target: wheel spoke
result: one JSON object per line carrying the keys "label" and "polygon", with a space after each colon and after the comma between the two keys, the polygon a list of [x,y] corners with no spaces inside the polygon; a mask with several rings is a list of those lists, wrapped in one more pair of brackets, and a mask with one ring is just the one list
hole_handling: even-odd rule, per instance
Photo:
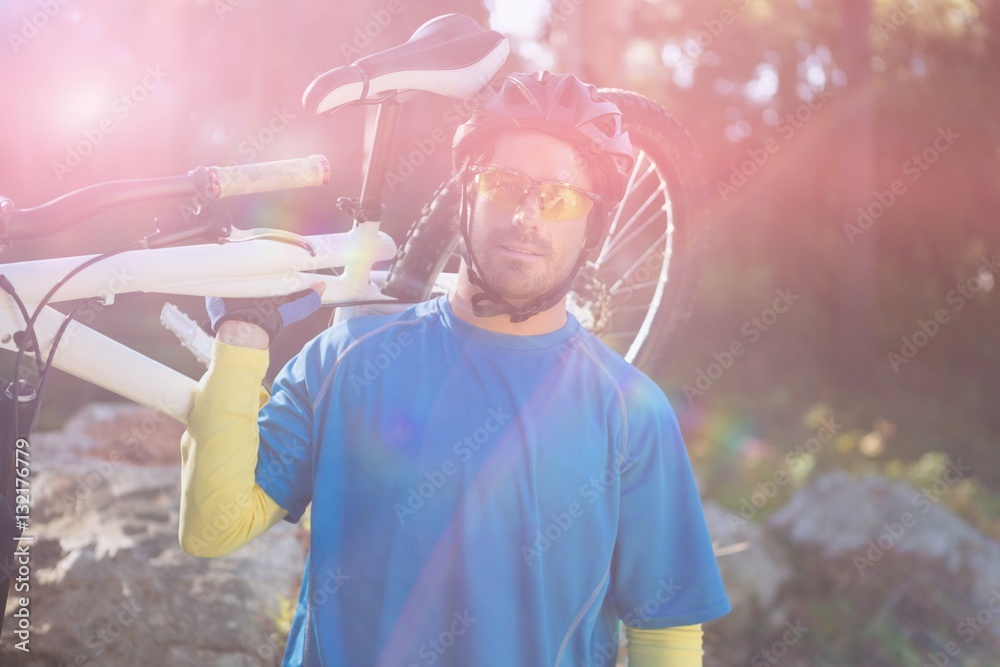
{"label": "wheel spoke", "polygon": [[623,213],[623,206],[621,205],[627,197],[627,194],[633,191],[636,184],[636,177],[639,171],[639,167],[644,160],[650,164],[646,171],[647,175],[649,170],[654,164],[649,160],[644,151],[640,150],[637,157],[636,162],[630,174],[625,190],[626,196],[623,196],[623,202],[620,202],[618,207],[615,212],[613,220],[609,226],[608,237],[609,239],[614,236],[617,231],[617,227]]}
{"label": "wheel spoke", "polygon": [[610,289],[614,290],[627,283],[632,274],[636,272],[646,261],[652,254],[660,252],[661,248],[661,242],[666,240],[667,244],[663,249],[664,257],[660,262],[660,268],[662,268],[664,262],[669,256],[669,239],[668,232],[665,230],[625,271],[621,272],[620,278],[614,283]]}
{"label": "wheel spoke", "polygon": [[[644,202],[635,210],[623,227],[608,236],[608,241],[601,258],[605,261],[638,233],[642,231],[642,226],[637,230],[631,230],[637,220],[641,219],[653,202],[659,198],[662,192],[664,202],[669,201],[666,196],[666,189],[662,184],[651,192]],[[662,204],[659,209],[646,218],[647,221],[654,218],[665,210],[666,206]],[[623,211],[626,205],[623,200],[618,210]]]}
{"label": "wheel spoke", "polygon": [[[663,191],[665,201],[670,202],[666,194],[665,184],[661,182],[620,230],[618,227],[630,194],[636,192],[641,185],[652,176],[658,176],[654,164],[646,157],[645,153],[640,152],[640,158],[633,172],[626,190],[626,196],[616,210],[615,217],[609,230],[608,239],[597,260],[599,262],[606,262],[608,257],[619,249],[621,243],[627,243],[634,235],[630,236],[623,242],[622,237],[639,217],[641,217],[657,196]],[[648,166],[642,176],[636,181],[635,176],[643,160],[647,162]]]}
{"label": "wheel spoke", "polygon": [[[637,291],[656,286],[660,282],[658,277],[654,279],[628,286],[634,291]],[[616,288],[614,285],[608,291],[613,296],[619,294],[621,290]],[[648,306],[648,304],[641,306],[644,308]]]}
{"label": "wheel spoke", "polygon": [[[618,252],[643,232],[644,229],[661,215],[665,216],[668,222],[673,218],[669,199],[666,195],[666,187],[662,182],[651,194],[637,211],[633,215],[617,237],[610,239],[598,261],[607,263],[610,257]],[[655,210],[645,218],[643,222],[626,236],[624,235],[647,210],[660,193],[664,193],[664,204],[659,210]]]}

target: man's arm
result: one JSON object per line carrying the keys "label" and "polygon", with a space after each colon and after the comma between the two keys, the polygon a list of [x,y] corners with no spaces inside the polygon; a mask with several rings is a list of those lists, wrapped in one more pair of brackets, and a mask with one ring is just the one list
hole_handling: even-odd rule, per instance
{"label": "man's arm", "polygon": [[640,379],[633,384],[621,381],[629,405],[626,447],[621,455],[624,462],[621,474],[619,521],[612,571],[616,609],[626,626],[645,629],[684,627],[707,621],[727,613],[731,607],[725,591],[701,506],[700,496],[676,417],[669,403],[657,386],[643,376],[632,376]]}
{"label": "man's arm", "polygon": [[630,667],[702,667],[702,640],[703,634],[701,624],[660,629],[637,629],[626,626],[626,634],[628,641],[628,659]]}
{"label": "man's arm", "polygon": [[269,398],[261,383],[268,364],[268,335],[259,327],[245,322],[227,321],[220,325],[213,348],[213,359],[208,371],[200,382],[186,430],[181,441],[182,468],[179,540],[183,549],[194,556],[213,557],[230,553],[280,521],[287,513],[256,483],[255,476],[259,441],[258,414]]}

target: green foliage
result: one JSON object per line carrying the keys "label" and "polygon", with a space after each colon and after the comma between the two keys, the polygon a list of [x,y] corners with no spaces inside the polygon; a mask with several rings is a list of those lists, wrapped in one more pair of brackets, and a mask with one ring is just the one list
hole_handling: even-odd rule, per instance
{"label": "green foliage", "polygon": [[[620,86],[637,87],[668,105],[691,131],[705,155],[713,201],[714,246],[703,276],[699,310],[672,358],[656,371],[695,438],[694,452],[719,468],[708,476],[738,483],[716,486],[721,497],[738,502],[771,474],[786,452],[809,436],[801,421],[816,400],[831,407],[856,445],[881,419],[894,425],[890,456],[909,463],[934,450],[974,462],[982,484],[1000,491],[1000,472],[994,465],[1000,424],[992,388],[1000,368],[1000,350],[985,333],[996,329],[999,274],[989,262],[1000,250],[1000,228],[993,223],[1000,200],[1000,183],[994,176],[1000,149],[1000,69],[1000,8],[994,3],[965,0],[879,0],[871,4],[830,1],[694,2],[648,0],[637,4],[637,34],[646,67],[626,70]],[[776,289],[793,289],[802,299],[752,345],[741,327],[765,308]],[[684,390],[736,341],[748,350],[702,394],[691,400]],[[901,192],[859,237],[847,230],[895,182]],[[746,459],[757,478],[740,485],[733,456],[741,433],[763,454]],[[937,313],[946,319],[914,354],[903,357],[904,348]],[[819,92],[829,97],[797,127],[788,127],[786,118]],[[934,140],[949,131],[958,137],[948,146]],[[762,165],[749,160],[770,144]],[[969,284],[979,287],[966,298],[958,290]],[[824,453],[815,463],[821,470],[831,455]],[[791,483],[778,491],[782,498],[796,486]],[[915,166],[927,154],[927,169]]]}
{"label": "green foliage", "polygon": [[[948,623],[953,620],[940,615],[947,606],[947,600],[939,600],[940,607],[927,618],[919,614],[916,618],[912,617],[913,610],[907,608],[906,594],[907,586],[901,586],[894,595],[882,595],[880,604],[872,608],[857,608],[855,603],[843,597],[819,598],[803,603],[804,616],[810,619],[810,644],[820,656],[814,656],[811,664],[831,667],[845,665],[880,667],[884,665],[918,665],[931,664],[931,654],[944,654],[946,646],[952,643],[952,652],[947,655],[947,664],[956,667],[986,667],[983,657],[987,649],[978,646],[958,643]],[[930,589],[922,594],[935,595]],[[885,591],[872,591],[881,595]],[[925,614],[930,610],[922,609]]]}
{"label": "green foliage", "polygon": [[273,619],[276,630],[281,637],[281,644],[280,648],[283,649],[287,641],[294,618],[298,600],[294,597],[281,597],[279,600],[279,607],[277,613]]}
{"label": "green foliage", "polygon": [[[734,512],[752,513],[750,520],[761,521],[785,504],[797,490],[821,473],[833,470],[846,470],[855,476],[880,475],[909,484],[917,489],[931,489],[952,462],[970,465],[970,460],[944,451],[929,451],[914,459],[909,457],[912,450],[908,443],[900,442],[895,424],[879,418],[871,428],[844,412],[837,413],[824,403],[816,403],[795,419],[776,413],[757,414],[752,426],[745,408],[725,404],[713,405],[697,424],[687,424],[686,433],[693,463],[699,475],[702,491]],[[935,496],[940,502],[990,538],[1000,541],[1000,492],[990,489],[978,476],[983,470],[974,467],[973,473]]]}

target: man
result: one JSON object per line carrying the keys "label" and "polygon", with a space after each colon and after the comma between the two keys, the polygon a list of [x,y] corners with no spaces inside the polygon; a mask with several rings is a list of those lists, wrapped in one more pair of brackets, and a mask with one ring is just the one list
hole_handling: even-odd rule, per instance
{"label": "man", "polygon": [[311,503],[310,553],[285,657],[285,665],[613,666],[622,620],[628,634],[630,665],[701,665],[701,623],[729,612],[677,420],[660,388],[583,329],[565,310],[565,295],[576,271],[607,234],[609,208],[622,196],[633,154],[617,108],[572,75],[506,76],[455,137],[455,157],[466,179],[459,213],[467,257],[454,292],[392,316],[354,318],[313,339],[278,375],[270,399],[260,387],[270,334],[246,322],[255,316],[215,300],[209,307],[217,334],[212,367],[203,379],[184,440],[180,542],[192,555],[215,556],[229,552],[284,518],[296,522]]}

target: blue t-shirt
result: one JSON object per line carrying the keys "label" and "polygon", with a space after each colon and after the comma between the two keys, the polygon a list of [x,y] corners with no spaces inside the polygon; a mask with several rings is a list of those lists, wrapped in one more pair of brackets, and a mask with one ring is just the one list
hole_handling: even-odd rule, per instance
{"label": "blue t-shirt", "polygon": [[659,387],[570,318],[560,330],[535,337],[494,334],[456,318],[443,296],[396,315],[354,318],[319,335],[280,372],[262,416],[257,482],[296,522],[311,501],[311,549],[283,664],[359,667],[615,665],[620,619],[633,628],[659,628],[703,622],[727,613],[731,607],[722,585],[693,476],[674,413]]}

